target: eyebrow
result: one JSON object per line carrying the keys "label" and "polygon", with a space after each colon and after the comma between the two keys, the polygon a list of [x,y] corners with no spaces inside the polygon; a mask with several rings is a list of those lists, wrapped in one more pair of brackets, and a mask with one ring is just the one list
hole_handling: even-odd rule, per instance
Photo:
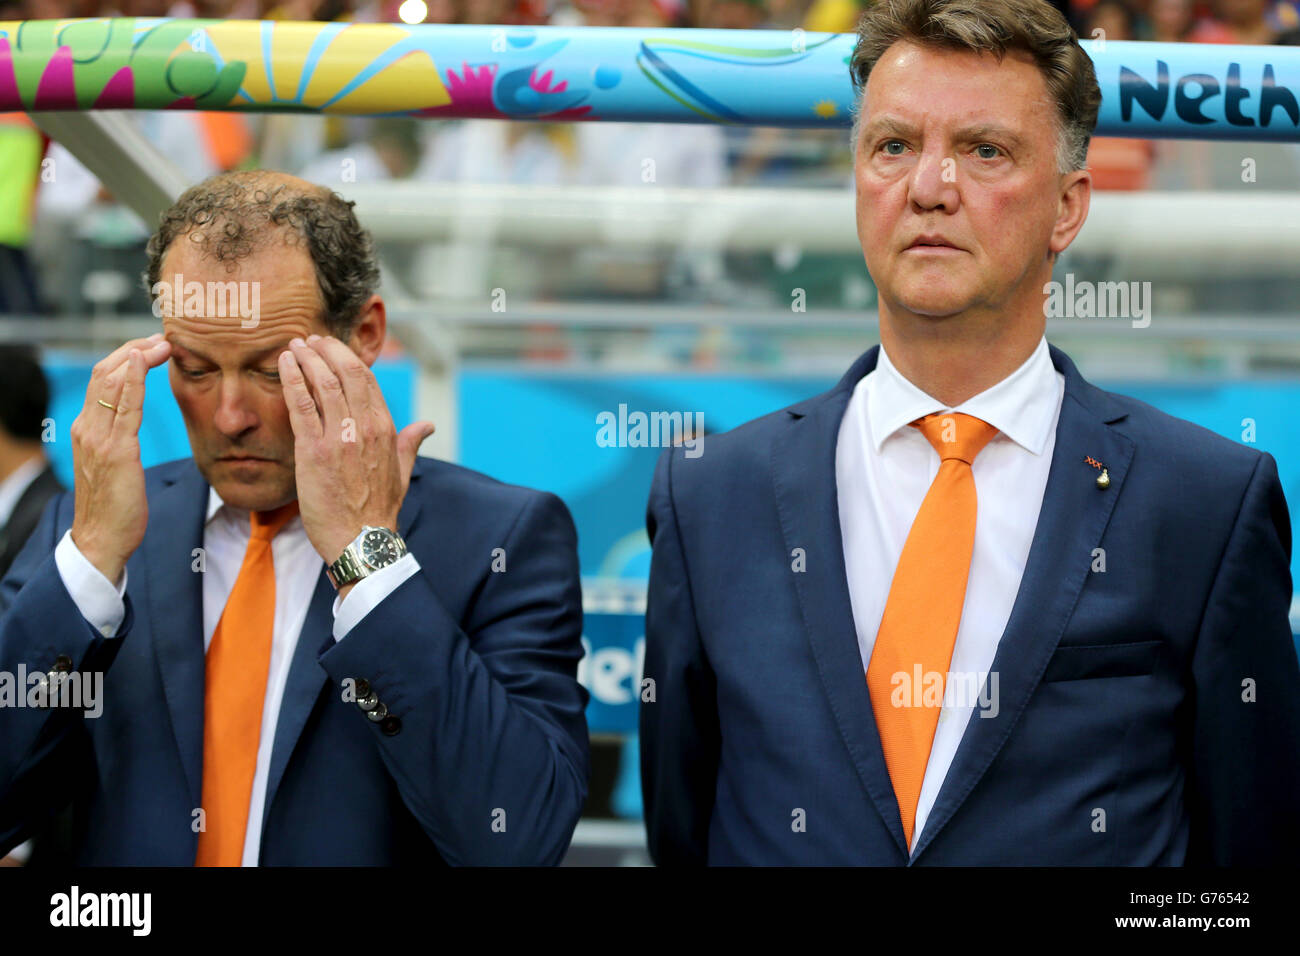
{"label": "eyebrow", "polygon": [[[1024,145],[1021,137],[1008,128],[990,123],[983,123],[955,130],[954,138],[960,142],[969,142],[977,140],[998,139],[1017,147]],[[916,127],[895,117],[885,116],[869,122],[864,129],[863,140],[886,134],[905,136],[915,136],[918,131]]]}
{"label": "eyebrow", "polygon": [[[252,355],[248,364],[257,364],[273,353],[277,353],[289,348],[289,340],[285,339],[284,343],[271,346]],[[190,355],[199,360],[213,365],[217,364],[208,357],[184,342],[177,340],[172,344],[181,348]]]}
{"label": "eyebrow", "polygon": [[894,117],[884,116],[870,121],[864,126],[863,137],[865,139],[884,134],[910,135],[916,131],[914,127]]}
{"label": "eyebrow", "polygon": [[981,124],[956,130],[956,137],[959,141],[966,142],[975,140],[996,139],[1006,142],[1013,146],[1019,146],[1023,143],[1021,137],[1008,128],[992,124]]}

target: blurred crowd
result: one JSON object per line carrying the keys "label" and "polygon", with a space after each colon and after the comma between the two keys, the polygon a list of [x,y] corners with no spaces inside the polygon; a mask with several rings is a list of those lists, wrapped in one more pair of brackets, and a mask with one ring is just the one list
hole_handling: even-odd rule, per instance
{"label": "blurred crowd", "polygon": [[[194,183],[223,169],[261,167],[286,170],[347,193],[347,184],[394,180],[599,186],[644,186],[644,158],[654,157],[654,183],[672,187],[773,186],[847,188],[853,180],[846,132],[700,125],[463,121],[166,111],[129,113],[130,121]],[[0,114],[0,313],[40,314],[138,310],[142,302],[132,281],[113,278],[136,273],[148,227],[114,199],[76,157],[41,134],[23,114]],[[291,20],[729,28],[852,32],[868,0],[321,0],[23,0],[0,0],[0,20],[116,15]],[[1201,43],[1300,44],[1300,10],[1292,0],[1054,0],[1084,37]],[[1215,187],[1213,144],[1096,138],[1090,156],[1095,185],[1102,190]]]}
{"label": "blurred crowd", "polygon": [[[853,30],[859,15],[873,0],[413,0],[157,0],[0,0],[0,20],[114,16],[427,23],[711,28],[732,29],[788,29],[798,27],[813,31],[846,32]],[[1300,29],[1300,10],[1294,0],[1049,0],[1065,14],[1082,37],[1091,36],[1094,29],[1104,29],[1108,38],[1184,42],[1271,44],[1296,41],[1290,36]]]}

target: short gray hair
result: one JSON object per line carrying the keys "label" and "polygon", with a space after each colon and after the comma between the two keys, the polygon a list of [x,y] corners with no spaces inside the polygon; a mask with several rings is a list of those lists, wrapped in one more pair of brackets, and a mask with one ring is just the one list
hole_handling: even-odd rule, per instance
{"label": "short gray hair", "polygon": [[854,92],[852,146],[855,158],[860,130],[862,96],[872,69],[894,42],[907,41],[923,46],[992,53],[1001,59],[1009,49],[1031,54],[1058,109],[1057,163],[1060,174],[1086,168],[1089,141],[1096,126],[1101,98],[1093,64],[1063,15],[1045,0],[879,0],[859,19],[857,44],[849,64]]}

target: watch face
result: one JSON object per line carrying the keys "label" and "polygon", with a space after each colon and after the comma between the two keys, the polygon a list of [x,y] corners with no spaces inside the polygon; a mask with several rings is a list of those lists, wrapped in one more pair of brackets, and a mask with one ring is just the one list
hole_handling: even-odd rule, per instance
{"label": "watch face", "polygon": [[367,565],[376,569],[385,567],[397,561],[401,557],[396,539],[390,533],[380,530],[374,530],[366,533],[361,542],[361,550],[363,559]]}

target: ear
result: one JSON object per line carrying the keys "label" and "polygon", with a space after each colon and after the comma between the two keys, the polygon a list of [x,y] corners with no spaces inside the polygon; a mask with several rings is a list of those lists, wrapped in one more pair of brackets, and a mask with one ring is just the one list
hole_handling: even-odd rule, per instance
{"label": "ear", "polygon": [[1092,184],[1090,172],[1086,169],[1070,172],[1061,177],[1061,191],[1058,203],[1058,214],[1050,237],[1049,249],[1054,259],[1070,245],[1084,224],[1089,210]]}
{"label": "ear", "polygon": [[362,307],[360,319],[350,339],[348,344],[367,366],[372,366],[382,351],[386,336],[386,310],[382,298],[374,293]]}

